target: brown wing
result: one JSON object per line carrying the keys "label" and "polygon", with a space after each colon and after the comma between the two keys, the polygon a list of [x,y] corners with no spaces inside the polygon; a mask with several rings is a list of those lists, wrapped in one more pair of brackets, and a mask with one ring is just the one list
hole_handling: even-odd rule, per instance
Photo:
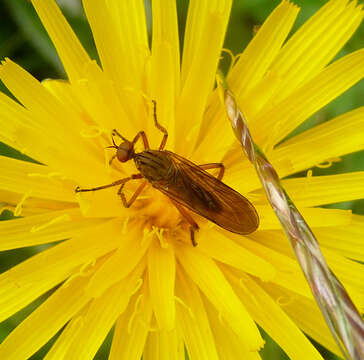
{"label": "brown wing", "polygon": [[162,152],[171,159],[171,163],[174,167],[172,172],[175,176],[167,182],[154,182],[152,185],[177,202],[220,226],[225,229],[235,233],[246,234],[253,232],[258,228],[259,222],[258,214],[252,204],[243,196],[190,161],[174,153],[167,151]]}

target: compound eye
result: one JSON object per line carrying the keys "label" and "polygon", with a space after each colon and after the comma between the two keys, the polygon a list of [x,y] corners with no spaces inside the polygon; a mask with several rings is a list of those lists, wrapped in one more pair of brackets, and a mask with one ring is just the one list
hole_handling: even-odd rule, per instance
{"label": "compound eye", "polygon": [[132,157],[133,148],[130,142],[124,142],[118,147],[116,155],[118,160],[121,162],[125,162],[131,159]]}
{"label": "compound eye", "polygon": [[117,151],[117,159],[121,162],[125,162],[129,159],[128,152],[128,151],[124,149],[120,149],[120,147]]}

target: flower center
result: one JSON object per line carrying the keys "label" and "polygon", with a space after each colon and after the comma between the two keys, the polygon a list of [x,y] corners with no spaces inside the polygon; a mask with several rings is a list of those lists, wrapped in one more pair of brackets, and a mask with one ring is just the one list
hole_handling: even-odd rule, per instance
{"label": "flower center", "polygon": [[169,199],[163,194],[157,190],[149,186],[140,196],[137,201],[133,204],[134,210],[137,210],[136,216],[140,217],[145,219],[146,225],[152,226],[160,228],[175,228],[179,226],[184,220],[177,209]]}

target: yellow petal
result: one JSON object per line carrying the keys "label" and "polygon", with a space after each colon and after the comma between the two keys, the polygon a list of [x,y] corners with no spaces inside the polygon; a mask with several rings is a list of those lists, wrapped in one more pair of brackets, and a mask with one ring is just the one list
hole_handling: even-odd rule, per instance
{"label": "yellow petal", "polygon": [[[175,134],[175,100],[177,91],[175,78],[176,76],[176,71],[173,56],[173,48],[168,42],[160,42],[153,45],[153,49],[151,63],[151,96],[156,102],[156,114],[159,123],[167,129],[168,133],[168,148],[173,150]],[[162,132],[155,127],[150,121],[149,125],[148,134],[149,138],[155,139],[158,141],[154,144],[150,144],[152,148],[159,148],[163,136]]]}
{"label": "yellow petal", "polygon": [[60,210],[71,209],[70,203],[66,202],[57,201],[37,198],[35,197],[31,197],[29,192],[22,194],[6,191],[0,189],[0,212],[7,210],[11,211],[18,216],[26,216],[44,213],[44,212]]}
{"label": "yellow petal", "polygon": [[[246,114],[247,107],[261,97],[262,91],[259,92],[258,96],[248,96],[248,100],[244,100],[244,95],[260,81],[277,55],[291,28],[299,11],[298,7],[288,1],[282,1],[280,5],[273,11],[261,27],[258,32],[251,40],[228,75],[228,82],[236,97],[239,104]],[[213,146],[216,153],[216,159],[221,158],[226,151],[226,148],[233,142],[234,138],[229,125],[225,117],[225,109],[218,97],[217,90],[210,98],[199,132],[199,140],[204,139],[197,150],[199,155],[204,156],[210,152],[211,146],[211,139],[213,139]]]}
{"label": "yellow petal", "polygon": [[[17,143],[29,148],[35,147],[37,153],[40,157],[37,159],[53,168],[53,170],[64,172],[69,179],[80,177],[80,179],[97,179],[101,182],[106,180],[103,152],[97,149],[94,143],[81,138],[81,136],[73,131],[73,121],[77,121],[77,117],[66,108],[40,83],[22,68],[9,60],[5,60],[0,67],[0,78],[9,89],[18,99],[23,105],[29,109],[29,114],[34,120],[29,124],[18,124],[24,126],[20,126],[16,129]],[[85,174],[84,167],[94,170]],[[75,168],[74,163],[83,164],[83,168],[79,166]],[[29,154],[32,155],[32,149]]]}
{"label": "yellow petal", "polygon": [[257,33],[249,43],[241,55],[238,61],[229,74],[228,79],[229,84],[237,97],[240,98],[258,83],[277,56],[282,45],[291,30],[299,11],[299,7],[289,1],[282,1],[265,21]]}
{"label": "yellow petal", "polygon": [[[329,266],[346,288],[356,306],[361,309],[364,308],[364,299],[363,295],[364,291],[364,273],[363,265],[361,264],[345,258],[332,251],[322,248],[323,254]],[[282,232],[269,232],[268,234],[262,235],[254,235],[254,238],[266,246],[275,250],[281,254],[284,254],[288,257],[292,258],[293,261],[296,262],[293,252],[288,245],[288,241]],[[297,273],[298,278],[302,278]],[[292,277],[291,281],[294,281]]]}
{"label": "yellow petal", "polygon": [[217,68],[231,7],[231,0],[215,1],[199,0],[195,0],[190,2],[185,34],[181,76],[182,85],[181,94],[177,104],[176,117],[176,132],[180,137],[179,141],[176,139],[177,152],[186,155],[186,151],[191,151],[192,147],[187,144],[194,144],[198,134],[198,124],[200,123],[207,104],[208,97],[213,88]]}
{"label": "yellow petal", "polygon": [[295,89],[303,83],[314,77],[323,67],[327,65],[352,35],[358,27],[363,17],[362,7],[357,5],[355,1],[350,2],[346,1],[330,1],[318,11],[292,36],[279,54],[274,63],[270,69],[273,73],[279,74],[279,82],[273,94],[275,101],[279,101],[287,96]]}
{"label": "yellow petal", "polygon": [[2,121],[2,125],[0,133],[0,139],[5,143],[13,147],[23,150],[24,149],[18,145],[20,145],[17,138],[17,129],[20,125],[29,126],[29,122],[33,122],[29,115],[27,110],[22,106],[18,103],[13,100],[2,92],[0,92],[0,114]]}
{"label": "yellow petal", "polygon": [[[320,227],[345,225],[350,223],[352,215],[350,210],[327,209],[323,208],[304,208],[305,207],[298,209],[307,222],[310,227]],[[257,205],[256,208],[260,217],[260,221],[259,230],[278,229],[282,228],[277,217],[271,207],[267,205]]]}
{"label": "yellow petal", "polygon": [[93,297],[99,297],[111,286],[118,282],[130,274],[141,260],[150,245],[150,238],[143,239],[139,231],[127,229],[127,237],[125,230],[124,237],[117,250],[101,265],[99,270],[92,276],[86,288],[86,292]]}
{"label": "yellow petal", "polygon": [[150,245],[148,253],[148,269],[150,294],[154,312],[159,329],[165,331],[169,331],[175,328],[175,300],[174,296],[175,280],[175,258],[173,249],[169,246],[166,248],[162,248],[156,239]]}
{"label": "yellow petal", "polygon": [[83,288],[88,279],[80,277],[64,285],[52,295],[18,326],[14,330],[0,345],[0,357],[3,359],[12,360],[27,359],[43,345],[61,329],[73,315],[77,313],[82,307],[86,305],[89,299],[83,292]]}
{"label": "yellow petal", "polygon": [[338,347],[316,303],[312,300],[296,295],[285,289],[270,284],[260,283],[261,287],[265,289],[269,294],[282,308],[291,318],[305,333],[337,355],[341,357],[342,353]]}
{"label": "yellow petal", "polygon": [[[266,108],[260,112],[254,120],[253,136],[256,142],[263,144],[268,141],[275,144],[285,137],[306,119],[335,98],[359,81],[364,75],[364,50],[359,50],[340,59],[326,68],[316,76],[293,92],[287,97],[271,108]],[[279,131],[274,130],[279,128]]]}
{"label": "yellow petal", "polygon": [[352,215],[352,221],[350,225],[337,227],[319,228],[315,228],[315,234],[319,241],[320,245],[332,250],[348,258],[354,259],[358,261],[364,262],[364,249],[363,245],[364,223],[364,217],[359,215]]}
{"label": "yellow petal", "polygon": [[142,76],[144,72],[145,63],[149,52],[146,35],[144,8],[143,4],[141,0],[131,2],[119,1],[91,0],[83,1],[85,12],[91,27],[96,45],[103,69],[109,79],[114,81],[118,94],[122,99],[125,110],[129,117],[129,121],[134,122],[138,128],[142,128],[142,120],[146,118],[145,109],[143,105],[144,101],[142,97]]}
{"label": "yellow petal", "polygon": [[182,339],[175,329],[171,331],[160,331],[150,332],[148,337],[143,355],[143,360],[185,360],[185,356],[184,345]]}
{"label": "yellow petal", "polygon": [[0,222],[0,239],[1,237],[0,248],[1,251],[47,243],[63,240],[78,235],[88,228],[100,225],[102,221],[94,219],[88,219],[82,218],[79,209],[74,209],[55,211],[51,211],[37,215],[29,216],[22,218],[14,219]]}
{"label": "yellow petal", "polygon": [[58,360],[63,359],[67,352],[69,347],[75,338],[82,329],[83,317],[86,313],[88,309],[88,305],[86,305],[79,313],[74,315],[72,319],[68,323],[53,345],[44,358],[44,360]]}
{"label": "yellow petal", "polygon": [[76,81],[82,78],[82,71],[83,67],[90,59],[70,26],[62,14],[59,8],[54,0],[50,0],[46,1],[42,0],[31,0],[42,22],[53,42],[59,55],[70,80],[72,81]]}
{"label": "yellow petal", "polygon": [[[272,153],[270,157],[271,161],[277,168],[281,168],[280,175],[285,176],[319,164],[333,158],[363,149],[362,133],[364,132],[364,106],[339,116],[334,119],[314,127],[286,141],[277,147]],[[289,167],[285,166],[289,162]],[[291,155],[294,154],[293,160]]]}
{"label": "yellow petal", "polygon": [[291,359],[323,359],[319,353],[303,333],[299,329],[291,319],[285,314],[274,300],[252,279],[248,276],[244,276],[240,279],[230,275],[226,272],[236,292],[254,319],[277,343]]}
{"label": "yellow petal", "polygon": [[209,321],[213,330],[214,337],[220,360],[244,359],[251,360],[260,360],[261,358],[258,352],[252,352],[247,350],[244,345],[239,339],[236,335],[225,323],[220,317],[219,319],[219,314],[213,307],[209,301],[204,298],[204,305],[206,309],[208,316]]}
{"label": "yellow petal", "polygon": [[[232,239],[251,252],[272,264],[276,270],[276,277],[270,281],[308,298],[312,298],[312,294],[299,266],[295,260],[281,252],[272,249],[265,243],[275,242],[275,234],[281,234],[278,232],[270,232],[265,231],[261,232],[256,232],[253,234],[249,235],[249,238],[231,233],[226,233],[226,236]],[[232,273],[241,274],[241,271],[235,269],[231,269]],[[287,239],[286,247],[291,250]]]}
{"label": "yellow petal", "polygon": [[[107,4],[109,8],[109,18],[114,20],[116,27],[116,32],[113,34],[107,34],[107,37],[112,40],[111,47],[116,45],[116,49],[121,48],[122,52],[118,54],[114,61],[115,65],[123,64],[123,75],[126,75],[127,82],[138,84],[139,80],[143,75],[146,57],[149,55],[148,42],[148,35],[144,4],[143,0],[136,0],[131,2],[114,0],[108,0]],[[105,24],[102,17],[99,17],[99,23]],[[109,73],[114,73],[115,69],[111,68]],[[108,52],[112,49],[107,48]],[[119,80],[125,81],[123,78]],[[167,30],[172,31],[172,29]]]}
{"label": "yellow petal", "polygon": [[63,201],[75,202],[75,195],[73,189],[69,188],[57,173],[54,172],[47,167],[29,162],[22,161],[3,156],[0,156],[0,166],[1,170],[0,179],[0,188],[6,190],[23,194],[29,192],[30,197],[31,196],[48,199]]}
{"label": "yellow petal", "polygon": [[240,246],[224,235],[224,233],[213,228],[206,230],[200,231],[198,235],[198,248],[208,256],[219,261],[240,269],[243,271],[258,277],[265,281],[268,281],[275,278],[276,274],[275,270],[271,263],[266,261],[245,249],[243,246]]}
{"label": "yellow petal", "polygon": [[82,331],[78,333],[68,350],[65,357],[67,359],[74,360],[78,359],[91,360],[94,356],[104,340],[106,336],[120,314],[124,312],[132,295],[138,288],[140,277],[145,268],[145,262],[141,262],[138,266],[136,270],[125,279],[110,288],[101,296],[93,300],[86,314],[82,319]]}
{"label": "yellow petal", "polygon": [[[343,174],[322,176],[312,176],[283,180],[282,185],[289,195],[294,201],[297,206],[303,206],[307,207],[327,204],[360,199],[364,192],[364,172],[355,172]],[[255,203],[266,203],[266,193],[260,190],[254,193],[257,197]]]}
{"label": "yellow petal", "polygon": [[[0,275],[0,321],[4,320],[59,283],[68,277],[74,272],[77,272],[73,275],[82,275],[84,270],[81,266],[87,267],[88,264],[92,264],[99,257],[117,247],[120,240],[120,222],[117,220],[104,223],[96,228],[93,227],[84,231],[79,235],[70,240],[64,242],[40,253],[23,262]],[[100,239],[107,239],[107,241],[100,241]]]}
{"label": "yellow petal", "polygon": [[215,346],[215,342],[203,302],[202,301],[200,292],[196,285],[191,280],[185,272],[178,266],[177,271],[178,278],[176,284],[176,293],[180,301],[178,301],[176,311],[178,325],[181,329],[186,348],[191,359],[212,360],[219,360]]}
{"label": "yellow petal", "polygon": [[164,73],[163,68],[159,68],[158,75],[163,73],[166,78],[170,78],[168,80],[175,83],[171,87],[175,89],[175,96],[179,93],[180,62],[178,24],[176,4],[174,1],[166,2],[160,0],[152,1],[153,28],[152,31],[152,58],[154,57],[155,45],[166,44],[170,49],[172,61],[171,62],[172,71],[169,73]]}
{"label": "yellow petal", "polygon": [[140,360],[144,349],[149,330],[149,326],[152,316],[152,307],[147,290],[147,286],[144,285],[142,289],[130,302],[126,310],[118,319],[116,324],[111,348],[109,358],[109,360]]}
{"label": "yellow petal", "polygon": [[186,245],[180,244],[176,249],[178,259],[187,273],[216,308],[220,312],[222,317],[245,344],[249,351],[256,351],[262,347],[263,341],[255,324],[227,281],[223,274],[214,261],[204,255],[197,250]]}

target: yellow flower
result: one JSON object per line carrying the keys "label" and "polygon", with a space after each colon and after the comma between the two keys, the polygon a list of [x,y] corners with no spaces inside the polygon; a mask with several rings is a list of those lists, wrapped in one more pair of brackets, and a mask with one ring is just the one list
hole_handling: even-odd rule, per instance
{"label": "yellow flower", "polygon": [[[92,359],[110,330],[115,326],[109,359],[184,359],[186,349],[191,359],[257,359],[264,343],[256,324],[262,327],[292,359],[320,359],[320,355],[305,336],[304,332],[335,353],[339,351],[327,328],[276,219],[262,191],[254,170],[238,146],[217,93],[213,88],[232,0],[190,0],[181,65],[175,1],[152,1],[153,25],[151,49],[148,43],[143,1],[84,0],[85,11],[93,32],[102,67],[89,58],[53,0],[31,0],[62,59],[69,81],[38,81],[8,58],[1,65],[0,78],[20,103],[0,94],[1,140],[35,159],[41,164],[0,157],[1,203],[23,217],[0,223],[0,250],[59,242],[0,275],[0,320],[6,319],[50,290],[55,289],[0,345],[0,359],[15,360],[27,359],[62,329],[45,359]],[[359,25],[364,13],[354,2],[331,0],[286,42],[299,8],[284,0],[269,17],[233,66],[227,78],[248,120],[251,132],[283,178],[344,154],[363,149],[364,108],[359,108],[282,142],[287,135],[305,120],[364,76],[364,50],[359,50],[328,65]],[[196,235],[198,247],[191,246],[188,225],[167,197],[149,185],[130,208],[124,208],[114,187],[100,191],[75,194],[76,185],[88,188],[106,184],[137,172],[132,163],[108,162],[113,153],[109,148],[111,131],[115,128],[130,140],[140,131],[145,129],[152,148],[158,148],[162,133],[154,127],[152,99],[156,99],[158,121],[168,129],[169,136],[166,148],[199,164],[223,161],[226,168],[224,182],[251,200],[259,213],[259,230],[248,236],[235,235],[193,214],[201,229]],[[285,180],[283,184],[318,237],[330,266],[344,284],[360,310],[364,309],[364,266],[352,260],[364,261],[363,235],[364,219],[348,211],[315,207],[319,205],[360,198],[363,193],[364,173],[357,172],[330,176],[310,176]],[[128,199],[141,181],[131,181],[124,187]]]}

